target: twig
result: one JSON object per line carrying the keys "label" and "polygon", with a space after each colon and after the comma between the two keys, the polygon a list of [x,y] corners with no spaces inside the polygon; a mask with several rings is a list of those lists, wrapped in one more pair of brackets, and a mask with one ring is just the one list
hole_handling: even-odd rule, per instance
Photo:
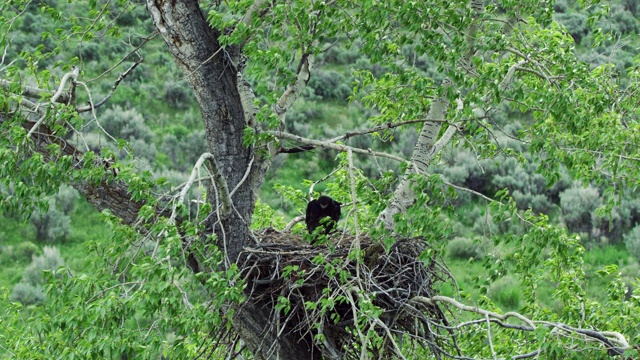
{"label": "twig", "polygon": [[350,150],[356,153],[370,155],[387,158],[403,163],[408,163],[406,159],[390,154],[374,151],[370,149],[366,150],[345,145],[330,143],[326,141],[317,140],[306,138],[296,135],[279,131],[267,131],[267,133],[272,135],[277,138],[290,140],[309,145],[313,145],[322,148],[326,148],[342,152],[346,152]]}
{"label": "twig", "polygon": [[77,112],[80,113],[91,111],[101,106],[107,102],[113,94],[122,80],[128,76],[139,64],[143,62],[143,58],[141,57],[136,61],[123,73],[117,79],[112,86],[108,94],[101,100],[96,104],[90,101],[89,105],[83,107],[77,108]]}
{"label": "twig", "polygon": [[[65,74],[62,79],[57,91],[53,95],[50,100],[51,107],[57,102],[63,93],[65,87],[70,78],[71,79],[74,87],[76,81],[79,74],[79,68],[74,66],[71,71]],[[33,126],[28,132],[27,137],[31,137],[37,130],[47,117],[46,115],[43,115]]]}

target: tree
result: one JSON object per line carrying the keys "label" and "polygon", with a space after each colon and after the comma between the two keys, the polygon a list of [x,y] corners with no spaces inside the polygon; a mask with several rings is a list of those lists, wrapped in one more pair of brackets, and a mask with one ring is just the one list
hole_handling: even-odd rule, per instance
{"label": "tree", "polygon": [[[312,342],[302,342],[278,323],[289,305],[286,292],[270,308],[244,299],[251,295],[242,292],[241,254],[258,240],[250,228],[258,193],[275,154],[322,147],[343,153],[334,191],[342,203],[350,202],[349,230],[354,233],[355,251],[344,256],[362,260],[359,244],[367,230],[389,249],[398,237],[425,238],[437,245],[416,257],[426,259],[451,232],[443,221],[450,191],[467,191],[428,171],[443,149],[460,140],[483,158],[502,152],[516,157],[518,153],[494,140],[501,127],[496,114],[514,110],[531,121],[517,136],[540,161],[539,172],[551,183],[558,179],[560,162],[586,182],[599,182],[609,203],[638,175],[637,69],[630,70],[626,89],[613,81],[614,69],[607,65],[592,68],[575,58],[573,38],[552,20],[553,4],[536,1],[420,1],[341,1],[247,2],[149,1],[145,4],[155,32],[132,41],[126,60],[158,34],[195,95],[204,126],[208,149],[197,161],[187,183],[171,196],[157,196],[153,190],[163,182],[120,161],[108,148],[98,154],[64,140],[68,129],[78,129],[87,121],[99,122],[96,114],[143,60],[134,60],[99,101],[77,67],[51,65],[66,72],[60,79],[38,64],[70,44],[122,33],[112,20],[136,4],[87,3],[93,21],[71,15],[72,7],[56,8],[43,3],[41,8],[55,19],[68,19],[56,48],[13,55],[20,61],[3,58],[0,172],[4,187],[2,207],[25,213],[65,182],[76,188],[115,227],[113,240],[96,248],[106,256],[109,269],[90,275],[62,277],[49,291],[58,294],[43,317],[34,317],[43,327],[9,347],[16,357],[37,358],[52,354],[81,357],[152,356],[149,348],[178,357],[211,355],[220,340],[234,356],[238,343],[214,335],[229,326],[255,358],[305,359],[311,356],[341,357],[346,349],[333,345],[320,329]],[[587,300],[584,288],[579,241],[541,216],[518,211],[507,192],[474,195],[487,202],[495,223],[519,223],[514,232],[497,235],[495,242],[515,243],[514,270],[521,282],[530,317],[472,307],[446,296],[415,296],[402,306],[440,313],[439,306],[480,317],[442,329],[454,339],[443,350],[437,341],[426,342],[434,356],[497,356],[502,354],[572,356],[571,336],[598,343],[597,348],[582,347],[580,352],[620,354],[630,347],[626,336],[632,336],[639,302],[623,302],[614,277],[607,307]],[[317,140],[284,132],[287,112],[309,82],[315,58],[335,44],[354,45],[353,38],[361,42],[360,51],[388,70],[378,78],[368,71],[357,72],[352,97],[377,112],[368,126],[333,139]],[[336,300],[350,304],[355,312],[352,350],[367,358],[380,348],[399,358],[422,350],[401,349],[397,340],[412,333],[394,334],[369,302],[375,295],[355,286]],[[370,134],[388,135],[392,129],[420,126],[420,135],[410,158],[347,145],[348,138]],[[368,182],[355,167],[353,157],[359,154],[398,161],[403,168],[393,191],[386,194],[361,188]],[[551,315],[536,302],[537,281],[553,281],[565,310]],[[206,200],[194,217],[182,202],[202,171],[207,173]],[[27,1],[13,0],[2,7],[9,21],[3,25],[3,43],[11,50],[11,26],[31,7]],[[433,76],[413,66],[402,50],[406,45],[431,61],[438,70]],[[75,302],[79,310],[71,315],[60,310]],[[505,268],[491,268],[489,278],[501,277]],[[120,343],[105,334],[119,328]],[[211,297],[196,298],[203,286]],[[603,10],[589,15],[594,19],[605,14]],[[102,330],[87,327],[98,321]],[[289,268],[290,277],[300,269]]]}

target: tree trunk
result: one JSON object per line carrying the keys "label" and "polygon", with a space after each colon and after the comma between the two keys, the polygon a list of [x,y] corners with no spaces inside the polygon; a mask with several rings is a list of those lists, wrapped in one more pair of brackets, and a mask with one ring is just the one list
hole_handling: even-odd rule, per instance
{"label": "tree trunk", "polygon": [[[219,34],[209,26],[196,0],[175,1],[169,0],[147,0],[147,7],[155,25],[175,60],[186,76],[196,96],[204,123],[209,152],[214,155],[217,167],[230,190],[239,186],[232,197],[233,209],[229,215],[218,220],[218,214],[210,216],[209,228],[217,235],[220,248],[224,249],[230,262],[235,262],[241,250],[251,239],[249,227],[258,189],[264,180],[268,163],[254,154],[252,149],[245,146],[242,139],[245,127],[253,121],[245,116],[253,116],[252,109],[243,109],[243,103],[248,106],[247,96],[252,96],[245,83],[238,83],[237,56],[241,49],[236,46],[222,48],[218,41]],[[310,359],[311,348],[309,343],[298,343],[286,334],[278,335],[270,321],[270,309],[251,304],[243,304],[236,312],[233,326],[257,358],[268,359]],[[219,201],[216,197],[219,192],[210,184],[208,190],[208,199],[214,209]]]}
{"label": "tree trunk", "polygon": [[[155,25],[178,65],[184,73],[195,94],[204,123],[209,152],[214,155],[217,166],[229,189],[235,188],[244,176],[252,159],[252,150],[244,145],[242,138],[247,124],[237,84],[237,70],[233,54],[237,54],[239,49],[233,47],[222,49],[218,41],[219,34],[210,28],[199,6],[197,1],[147,0],[147,7]],[[240,185],[232,199],[235,211],[218,223],[218,215],[210,216],[209,228],[217,235],[220,247],[226,250],[229,261],[234,262],[242,248],[250,238],[249,233],[249,225],[256,198],[256,194],[250,181]],[[207,189],[208,199],[215,209],[220,200],[215,198],[219,192],[211,183]]]}

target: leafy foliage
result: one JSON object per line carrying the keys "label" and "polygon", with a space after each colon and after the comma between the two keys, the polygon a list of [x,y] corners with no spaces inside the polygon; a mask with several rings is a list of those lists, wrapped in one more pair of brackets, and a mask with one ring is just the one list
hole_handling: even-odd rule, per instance
{"label": "leafy foliage", "polygon": [[[9,293],[3,292],[0,348],[13,358],[188,358],[241,351],[225,338],[216,339],[221,330],[236,327],[235,306],[247,299],[239,266],[227,258],[228,247],[239,241],[233,226],[282,228],[293,215],[301,214],[310,196],[326,192],[346,205],[339,229],[357,238],[362,233],[374,235],[389,250],[396,244],[376,217],[403,196],[413,197],[393,216],[395,234],[428,239],[430,247],[418,256],[426,263],[446,249],[453,258],[483,260],[483,271],[471,275],[473,298],[461,298],[487,310],[516,309],[539,321],[535,327],[524,321],[520,332],[489,324],[488,316],[454,306],[456,345],[449,350],[488,359],[526,353],[545,358],[602,358],[625,344],[602,343],[578,349],[577,340],[586,334],[546,325],[566,324],[622,334],[631,344],[638,344],[639,299],[625,291],[638,263],[598,264],[598,269],[585,268],[584,245],[594,250],[623,239],[629,251],[638,259],[640,210],[634,189],[637,186],[640,132],[638,120],[638,57],[634,57],[635,45],[610,35],[635,35],[640,29],[633,0],[610,6],[597,2],[479,1],[200,2],[220,46],[200,67],[220,58],[228,74],[243,73],[231,86],[219,89],[238,89],[246,79],[256,97],[244,105],[245,145],[253,151],[250,166],[230,185],[235,194],[232,215],[238,212],[246,184],[266,184],[262,200],[249,205],[255,214],[231,226],[219,215],[220,191],[212,185],[188,189],[191,185],[209,182],[215,172],[206,164],[194,172],[193,184],[182,185],[203,152],[231,157],[243,150],[221,146],[230,133],[213,133],[197,123],[201,117],[229,118],[225,104],[241,93],[229,92],[211,113],[196,114],[192,108],[206,109],[200,93],[192,94],[196,73],[179,73],[163,42],[151,34],[156,30],[139,2],[70,2],[12,0],[0,6],[1,44],[7,49],[0,62],[0,73],[6,82],[0,95],[0,208],[6,217],[28,218],[36,228],[36,240],[61,244],[71,236],[69,216],[78,202],[76,193],[60,186],[65,182],[80,188],[122,186],[130,196],[108,206],[102,200],[110,191],[86,196],[102,213],[110,239],[87,233],[72,269],[48,272],[44,284],[41,270],[55,270],[62,264],[61,255],[47,246]],[[317,302],[291,301],[305,288],[305,270],[298,262],[289,264],[276,274],[291,284],[275,293],[275,314],[299,314],[303,310],[323,315],[349,302],[355,315],[347,334],[354,342],[344,346],[364,357],[376,358],[376,349],[389,349],[395,356],[430,357],[415,339],[390,344],[395,337],[383,332],[389,321],[374,301],[382,297],[377,288],[356,288],[357,276],[364,257],[354,240],[354,251],[345,254],[353,275],[323,257],[312,258],[318,272],[336,277]],[[307,88],[285,118],[274,115],[284,94],[297,91],[306,59],[316,58]],[[413,157],[426,136],[417,134],[426,125],[439,126],[432,136],[434,153],[424,173],[403,161]],[[269,150],[296,147],[296,140],[278,139],[286,130],[301,138],[335,139],[303,154],[276,155]],[[2,258],[21,262],[39,252],[24,234],[12,245],[2,245]],[[83,69],[74,86],[74,101],[50,101],[62,78],[76,64]],[[329,352],[331,345],[319,326],[310,341]],[[122,79],[124,72],[138,54],[146,60]],[[187,265],[194,258],[207,270],[194,275]],[[108,100],[105,106],[78,113],[85,104]],[[393,190],[405,179],[412,183],[400,197]],[[336,157],[335,149],[363,150],[369,156],[344,152]],[[26,93],[28,84],[44,91],[35,97]],[[69,151],[65,138],[84,152]],[[540,300],[545,291],[553,297],[552,304]],[[370,156],[374,151],[387,151],[389,156]],[[226,236],[210,235],[222,226]],[[436,116],[437,104],[449,104]],[[602,290],[593,300],[595,282]],[[483,244],[493,242],[491,255]],[[422,309],[434,309],[434,299]]]}

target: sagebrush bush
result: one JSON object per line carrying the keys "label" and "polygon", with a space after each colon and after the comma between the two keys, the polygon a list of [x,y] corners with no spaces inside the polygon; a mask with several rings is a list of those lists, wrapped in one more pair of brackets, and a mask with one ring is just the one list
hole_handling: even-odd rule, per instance
{"label": "sagebrush bush", "polygon": [[577,13],[561,13],[556,15],[556,19],[559,23],[565,27],[567,31],[573,38],[576,44],[580,44],[584,37],[589,34],[589,30],[587,24],[587,17],[585,14]]}
{"label": "sagebrush bush", "polygon": [[447,252],[452,259],[466,260],[471,258],[478,259],[482,258],[484,255],[484,253],[481,245],[471,239],[463,237],[456,237],[450,241],[447,245]]}
{"label": "sagebrush bush", "polygon": [[327,71],[323,70],[319,70],[313,74],[309,81],[308,85],[315,90],[315,94],[323,99],[346,100],[351,93],[351,89],[348,85],[349,81],[340,73],[332,70]]}
{"label": "sagebrush bush", "polygon": [[20,261],[31,259],[34,255],[38,253],[39,249],[37,245],[30,241],[25,241],[15,246],[13,254],[15,260]]}
{"label": "sagebrush bush", "polygon": [[167,103],[172,107],[178,109],[184,109],[188,107],[192,98],[192,94],[191,90],[186,81],[177,81],[170,79],[165,82],[164,91],[164,98]]}
{"label": "sagebrush bush", "polygon": [[36,240],[52,242],[58,240],[66,240],[71,233],[71,221],[70,217],[60,210],[54,197],[49,199],[49,209],[45,212],[40,209],[36,209],[32,214],[29,220],[34,225],[36,232]]}
{"label": "sagebrush bush", "polygon": [[153,134],[149,127],[145,124],[145,120],[142,114],[133,108],[125,110],[122,106],[115,106],[104,111],[104,113],[99,117],[99,121],[104,130],[117,139],[120,138],[129,141],[133,139],[141,139],[147,142],[151,142],[153,138]]}
{"label": "sagebrush bush", "polygon": [[54,246],[51,247],[45,246],[41,255],[33,257],[32,263],[25,269],[21,282],[35,286],[41,285],[43,283],[42,278],[42,271],[49,270],[54,270],[65,264],[58,249]]}
{"label": "sagebrush bush", "polygon": [[72,187],[64,184],[60,186],[57,194],[55,196],[56,203],[59,207],[62,212],[67,215],[71,214],[75,206],[76,201],[80,196],[78,192]]}
{"label": "sagebrush bush", "polygon": [[598,189],[590,185],[585,188],[578,184],[574,184],[571,188],[567,189],[560,194],[560,202],[562,217],[565,224],[570,231],[576,233],[584,233],[591,234],[594,227],[595,211],[602,203]]}
{"label": "sagebrush bush", "polygon": [[40,286],[34,286],[29,284],[23,283],[17,283],[13,288],[10,297],[11,301],[19,302],[24,305],[29,305],[38,304],[43,303],[46,297]]}

